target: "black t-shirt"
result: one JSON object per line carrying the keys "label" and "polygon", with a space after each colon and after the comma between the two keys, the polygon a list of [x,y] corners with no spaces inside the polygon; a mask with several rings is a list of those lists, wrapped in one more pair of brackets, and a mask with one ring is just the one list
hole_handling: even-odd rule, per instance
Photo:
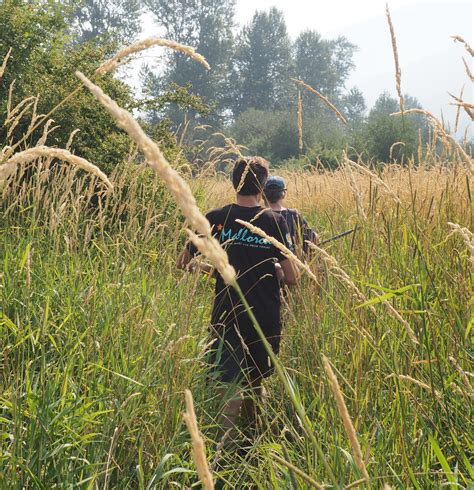
{"label": "black t-shirt", "polygon": [[[285,220],[282,216],[270,210],[265,210],[261,207],[245,207],[234,204],[210,211],[206,216],[212,227],[214,235],[219,241],[227,252],[230,264],[234,267],[237,273],[237,281],[262,328],[267,337],[279,334],[281,329],[280,312],[280,286],[275,273],[275,263],[282,261],[284,257],[280,250],[263,238],[253,233],[235,220],[239,219],[250,222],[261,229],[268,235],[274,237],[288,248],[292,249],[291,240]],[[237,326],[244,339],[249,340],[257,336],[249,318],[234,289],[225,285],[221,276],[216,274],[215,297],[211,321],[214,329],[218,331],[224,327]],[[198,252],[191,243],[188,248],[193,255]]]}

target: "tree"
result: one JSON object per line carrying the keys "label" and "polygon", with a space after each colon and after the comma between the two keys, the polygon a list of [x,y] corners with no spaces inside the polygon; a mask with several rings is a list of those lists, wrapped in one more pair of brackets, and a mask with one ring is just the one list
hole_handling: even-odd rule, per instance
{"label": "tree", "polygon": [[77,33],[77,42],[83,42],[98,38],[104,38],[115,41],[120,44],[130,42],[140,30],[141,0],[70,0],[71,14],[73,25],[73,31]]}
{"label": "tree", "polygon": [[347,41],[344,37],[340,37],[335,40],[323,40],[317,31],[307,30],[299,35],[295,42],[294,50],[295,52],[295,68],[296,76],[327,96],[338,96],[351,70],[354,66],[352,59],[355,46]]}
{"label": "tree", "polygon": [[[149,93],[156,95],[167,91],[169,85],[173,83],[183,86],[191,84],[192,88],[192,93],[201,97],[205,104],[215,105],[214,122],[218,122],[222,117],[228,102],[229,96],[228,75],[233,46],[233,36],[232,32],[235,0],[144,0],[147,6],[154,17],[158,25],[164,27],[167,37],[176,41],[193,46],[196,50],[206,58],[211,67],[209,71],[199,64],[180,53],[173,52],[168,55],[167,67],[164,76],[158,78],[148,69],[145,75],[145,84]],[[176,123],[182,120],[182,112],[169,113]]]}
{"label": "tree", "polygon": [[362,93],[357,87],[353,87],[345,94],[341,98],[341,106],[344,116],[346,117],[350,124],[354,124],[359,123],[363,120],[364,114],[367,108],[366,103],[364,97]]}
{"label": "tree", "polygon": [[232,135],[239,143],[245,145],[250,153],[260,155],[275,163],[288,158],[298,155],[298,135],[295,115],[292,115],[286,111],[264,111],[259,109],[249,108],[239,116],[232,127]]}
{"label": "tree", "polygon": [[[383,92],[379,97],[371,110],[367,119],[366,130],[367,149],[370,156],[382,162],[388,162],[392,158],[402,162],[403,157],[411,157],[416,154],[418,139],[418,130],[424,131],[425,126],[425,122],[423,118],[417,118],[413,119],[409,116],[402,117],[398,116],[389,115],[399,111],[398,101],[386,92]],[[405,109],[422,107],[415,98],[405,95]],[[395,146],[393,145],[401,141],[401,144]]]}
{"label": "tree", "polygon": [[[39,93],[37,114],[46,114],[80,85],[74,74],[78,69],[88,75],[92,75],[104,58],[106,51],[88,43],[81,45],[67,42],[67,10],[61,4],[33,2],[26,4],[20,0],[0,3],[0,46],[12,46],[12,55],[4,75],[0,81],[0,120],[4,120],[9,90],[14,80],[12,95],[12,107],[25,98]],[[87,91],[81,90],[53,113],[54,124],[60,126],[48,137],[48,144],[64,147],[72,130],[81,129],[74,141],[73,149],[79,155],[109,171],[127,155],[130,147],[129,139]],[[126,84],[108,75],[99,79],[99,84],[122,106],[133,108],[135,103]],[[32,112],[26,112],[12,135],[15,142],[24,133]],[[0,130],[0,146],[8,143],[6,128],[2,126]],[[41,135],[43,128],[39,128],[29,143],[35,143]]]}
{"label": "tree", "polygon": [[[335,40],[323,40],[320,34],[312,30],[306,30],[299,35],[294,44],[295,68],[296,77],[301,79],[336,103],[341,94],[348,76],[354,65],[352,59],[355,46],[347,41],[344,37],[340,37]],[[305,109],[314,115],[322,112],[322,104],[314,95],[304,92],[302,96]]]}
{"label": "tree", "polygon": [[264,110],[280,110],[287,109],[289,105],[290,95],[295,92],[290,79],[292,72],[291,46],[282,12],[273,7],[267,12],[256,12],[250,24],[244,27],[240,34],[233,64],[233,88],[234,102],[232,106],[233,114],[237,116],[249,108]]}

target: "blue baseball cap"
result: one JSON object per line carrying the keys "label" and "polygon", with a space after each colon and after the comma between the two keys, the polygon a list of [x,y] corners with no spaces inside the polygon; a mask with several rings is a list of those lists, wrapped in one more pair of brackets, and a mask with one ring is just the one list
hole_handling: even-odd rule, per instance
{"label": "blue baseball cap", "polygon": [[284,179],[280,176],[270,176],[267,180],[265,186],[265,190],[286,190],[286,187]]}

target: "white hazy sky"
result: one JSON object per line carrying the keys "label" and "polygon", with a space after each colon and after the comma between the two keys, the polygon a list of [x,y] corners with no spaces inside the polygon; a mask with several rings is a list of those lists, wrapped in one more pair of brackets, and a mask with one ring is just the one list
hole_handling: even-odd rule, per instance
{"label": "white hazy sky", "polygon": [[[472,84],[468,81],[461,58],[469,58],[462,46],[454,42],[449,37],[457,33],[473,45],[474,3],[470,0],[389,0],[389,6],[396,33],[402,74],[402,91],[418,98],[425,108],[440,116],[442,112],[447,121],[454,121],[456,109],[449,105],[450,100],[447,91],[458,94],[465,83],[464,99],[473,102]],[[354,59],[356,67],[347,84],[347,88],[356,86],[363,91],[369,109],[381,92],[388,91],[395,95],[394,66],[390,38],[385,15],[385,0],[236,0],[236,22],[240,25],[248,24],[256,10],[265,10],[274,5],[284,12],[289,34],[293,40],[304,29],[314,29],[328,39],[343,35],[359,47]],[[465,116],[462,120],[463,130],[469,123]]]}

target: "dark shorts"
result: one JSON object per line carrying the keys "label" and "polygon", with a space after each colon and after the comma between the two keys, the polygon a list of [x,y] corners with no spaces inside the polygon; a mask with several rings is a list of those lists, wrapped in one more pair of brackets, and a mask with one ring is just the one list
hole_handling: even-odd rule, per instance
{"label": "dark shorts", "polygon": [[[212,335],[215,339],[209,351],[208,361],[211,366],[211,377],[216,380],[227,383],[246,383],[270,376],[274,370],[273,364],[263,343],[251,326],[247,328],[240,328],[238,333],[234,325],[223,326],[219,324],[219,328],[211,328]],[[274,353],[278,355],[280,344],[280,330],[273,327],[274,333],[267,335],[267,339],[271,346]],[[270,331],[262,326],[264,332]]]}

